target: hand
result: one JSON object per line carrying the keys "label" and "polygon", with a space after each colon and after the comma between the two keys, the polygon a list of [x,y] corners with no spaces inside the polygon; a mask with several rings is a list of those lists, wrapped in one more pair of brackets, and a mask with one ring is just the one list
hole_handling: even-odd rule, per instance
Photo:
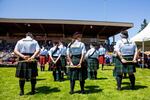
{"label": "hand", "polygon": [[24,56],[22,58],[25,60],[27,60],[31,57],[27,56]]}
{"label": "hand", "polygon": [[53,61],[54,64],[56,64],[56,61]]}
{"label": "hand", "polygon": [[81,63],[80,63],[76,66],[81,66]]}
{"label": "hand", "polygon": [[34,60],[34,57],[30,57],[29,59],[28,57],[28,61],[30,61]]}
{"label": "hand", "polygon": [[132,59],[133,63],[137,63],[137,62],[134,58],[133,61]]}
{"label": "hand", "polygon": [[71,65],[69,66],[73,66],[73,63],[72,62],[68,63]]}
{"label": "hand", "polygon": [[125,59],[121,59],[122,64],[123,63],[127,63],[127,61]]}

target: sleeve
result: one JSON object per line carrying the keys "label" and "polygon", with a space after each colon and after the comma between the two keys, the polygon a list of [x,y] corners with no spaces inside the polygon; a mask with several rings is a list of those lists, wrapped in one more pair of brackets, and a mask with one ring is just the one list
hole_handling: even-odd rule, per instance
{"label": "sleeve", "polygon": [[120,52],[120,48],[121,42],[119,41],[118,40],[115,46],[115,49],[114,50],[118,52]]}
{"label": "sleeve", "polygon": [[52,55],[52,47],[48,52],[49,55]]}
{"label": "sleeve", "polygon": [[137,46],[135,42],[133,42],[133,44],[135,48],[135,53],[138,49]]}
{"label": "sleeve", "polygon": [[36,43],[36,51],[40,50],[40,47],[37,41]]}
{"label": "sleeve", "polygon": [[88,58],[90,50],[89,52],[89,49],[85,55],[85,58]]}
{"label": "sleeve", "polygon": [[20,51],[20,45],[19,40],[15,46],[14,50]]}
{"label": "sleeve", "polygon": [[82,44],[82,54],[85,54],[86,52],[85,44],[83,42]]}
{"label": "sleeve", "polygon": [[68,57],[70,53],[70,52],[68,47],[67,46],[66,53]]}
{"label": "sleeve", "polygon": [[106,52],[106,48],[104,48],[104,54],[106,54],[107,50]]}

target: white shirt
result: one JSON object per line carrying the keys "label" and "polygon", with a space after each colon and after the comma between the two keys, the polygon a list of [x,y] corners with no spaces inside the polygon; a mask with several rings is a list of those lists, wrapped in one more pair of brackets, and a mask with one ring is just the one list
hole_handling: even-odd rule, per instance
{"label": "white shirt", "polygon": [[117,41],[116,45],[114,47],[114,51],[120,52],[122,47],[126,44],[124,43],[131,42],[132,44],[133,45],[136,47],[133,49],[137,50],[137,47],[135,43],[130,41],[127,39],[123,38],[123,39]]}
{"label": "white shirt", "polygon": [[100,47],[99,50],[99,55],[105,55],[106,53],[106,49],[104,47]]}
{"label": "white shirt", "polygon": [[34,53],[36,51],[40,50],[40,48],[38,42],[30,37],[31,36],[27,36],[27,37],[22,39],[18,41],[15,47],[15,50],[17,50],[21,53]]}
{"label": "white shirt", "polygon": [[[88,58],[90,56],[92,58],[97,58],[98,60],[99,52],[96,50],[95,52],[95,48],[92,48],[88,50],[85,56],[85,58]],[[92,56],[90,55],[93,54]],[[94,55],[93,53],[94,51]]]}
{"label": "white shirt", "polygon": [[61,55],[62,55],[66,56],[67,48],[65,46],[61,45],[59,47],[61,50]]}
{"label": "white shirt", "polygon": [[48,51],[49,55],[58,57],[59,56],[61,55],[61,50],[58,46],[58,50],[52,55],[52,53],[55,51],[56,47],[55,45],[54,47],[53,47]]}
{"label": "white shirt", "polygon": [[41,55],[45,55],[46,56],[48,52],[47,49],[43,48],[45,49],[41,49],[40,54]]}
{"label": "white shirt", "polygon": [[[75,40],[75,42],[69,47],[71,48],[67,47],[67,55],[71,54],[72,55],[76,55],[85,54],[86,53],[85,44],[77,40]],[[69,43],[68,47],[70,45]]]}

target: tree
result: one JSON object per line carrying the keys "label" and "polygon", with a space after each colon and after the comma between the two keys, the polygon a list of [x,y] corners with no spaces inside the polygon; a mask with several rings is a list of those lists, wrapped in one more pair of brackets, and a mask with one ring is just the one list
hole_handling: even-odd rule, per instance
{"label": "tree", "polygon": [[141,30],[140,28],[139,32],[143,30],[148,24],[147,20],[145,19],[144,19],[142,24],[141,25]]}

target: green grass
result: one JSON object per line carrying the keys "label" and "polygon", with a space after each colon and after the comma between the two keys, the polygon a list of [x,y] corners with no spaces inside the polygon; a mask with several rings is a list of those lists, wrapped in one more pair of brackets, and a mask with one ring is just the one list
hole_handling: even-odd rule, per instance
{"label": "green grass", "polygon": [[70,87],[69,80],[66,79],[65,81],[61,82],[54,82],[52,77],[52,73],[48,71],[43,72],[39,71],[39,75],[37,78],[37,82],[36,89],[37,93],[34,95],[29,95],[30,89],[30,82],[26,82],[25,85],[25,95],[23,96],[19,96],[19,89],[18,80],[15,76],[15,68],[1,67],[0,70],[0,100],[150,100],[150,86],[149,88],[150,82],[150,69],[141,69],[137,68],[137,72],[135,73],[136,79],[136,85],[135,90],[129,90],[129,79],[123,79],[123,83],[122,86],[123,90],[121,91],[117,91],[116,88],[116,82],[113,76],[112,77],[112,72],[113,66],[105,66],[105,67],[103,71],[99,69],[98,72],[98,80],[86,80],[85,87],[86,94],[79,94],[80,87],[79,85],[79,81],[76,81],[75,88],[76,93],[72,95],[69,94]]}

